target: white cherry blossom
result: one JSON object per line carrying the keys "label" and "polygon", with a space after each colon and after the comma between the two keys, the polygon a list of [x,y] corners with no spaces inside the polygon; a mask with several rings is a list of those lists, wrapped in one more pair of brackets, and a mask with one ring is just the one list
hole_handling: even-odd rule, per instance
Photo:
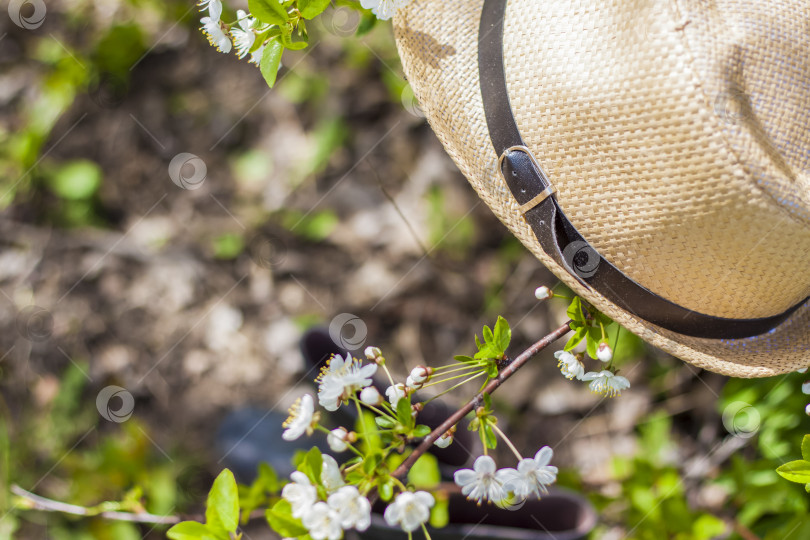
{"label": "white cherry blossom", "polygon": [[233,43],[236,49],[236,54],[240,59],[247,55],[254,43],[256,36],[252,28],[254,21],[246,12],[241,9],[237,11],[237,17],[239,28],[234,28],[230,31],[233,38]]}
{"label": "white cherry blossom", "polygon": [[546,286],[540,286],[535,291],[535,297],[539,300],[543,300],[548,298],[553,297],[553,292]]}
{"label": "white cherry blossom", "polygon": [[309,512],[303,516],[302,523],[307,529],[313,540],[340,540],[343,536],[343,531],[340,524],[340,519],[338,513],[334,510],[325,502],[318,502],[314,504]]}
{"label": "white cherry blossom", "polygon": [[222,11],[222,4],[221,0],[202,0],[198,3],[201,12],[208,8],[209,13],[209,17],[213,20],[218,22],[220,19]]}
{"label": "white cherry blossom", "polygon": [[338,355],[334,355],[318,377],[319,387],[318,396],[320,405],[329,411],[335,411],[343,401],[356,391],[371,385],[373,376],[377,369],[377,364],[370,364],[363,366],[359,360],[353,359],[348,352],[345,359]]}
{"label": "white cherry blossom", "polygon": [[453,435],[449,435],[446,433],[434,441],[434,445],[440,448],[446,448],[450,446],[454,439]]}
{"label": "white cherry blossom", "polygon": [[389,504],[384,513],[385,521],[391,526],[395,526],[399,525],[404,531],[411,532],[417,529],[430,518],[430,508],[435,504],[435,500],[431,494],[424,491],[410,492],[406,491],[398,494],[393,503]]}
{"label": "white cherry blossom", "polygon": [[345,485],[337,461],[331,456],[327,454],[322,454],[322,463],[321,480],[328,494],[329,493],[333,493]]}
{"label": "white cherry blossom", "polygon": [[330,432],[327,437],[327,443],[332,450],[339,453],[345,451],[348,447],[347,437],[349,432],[343,427],[338,427]]}
{"label": "white cherry blossom", "polygon": [[498,471],[494,459],[485,455],[477,458],[472,469],[462,469],[455,472],[454,477],[455,483],[461,487],[462,494],[472,500],[476,500],[479,504],[486,499],[495,502],[501,501],[505,495],[503,488],[505,477],[503,471]]}
{"label": "white cherry blossom", "polygon": [[200,21],[202,24],[202,29],[211,45],[215,46],[217,50],[223,53],[228,53],[231,51],[232,45],[230,40],[222,31],[219,20],[215,20],[210,17],[203,17]]}
{"label": "white cherry blossom", "polygon": [[558,471],[557,467],[549,465],[554,453],[550,447],[546,446],[538,451],[534,458],[524,458],[518,464],[517,469],[502,469],[504,481],[504,491],[513,493],[518,499],[524,499],[533,494],[539,498],[541,493],[547,493],[547,486],[555,482]]}
{"label": "white cherry blossom", "polygon": [[291,474],[292,481],[284,486],[281,493],[282,497],[290,503],[293,517],[301,519],[311,510],[312,506],[318,499],[316,488],[310,482],[307,476],[300,471],[296,471]]}
{"label": "white cherry blossom", "polygon": [[565,351],[558,351],[553,354],[558,361],[558,366],[560,369],[562,374],[568,379],[581,379],[585,372],[584,366],[580,360],[572,353]]}
{"label": "white cherry blossom", "polygon": [[611,361],[613,357],[613,352],[610,346],[607,343],[603,342],[599,344],[597,351],[597,359],[603,362],[603,363],[607,363]]}
{"label": "white cherry blossom", "polygon": [[312,426],[314,411],[314,405],[312,395],[306,394],[296,400],[289,410],[290,415],[282,425],[286,429],[282,434],[283,439],[289,441],[295,440],[305,433],[312,434]]}
{"label": "white cherry blossom", "polygon": [[630,387],[630,382],[625,377],[617,375],[608,370],[604,370],[600,372],[589,372],[582,376],[581,380],[586,381],[590,381],[589,387],[592,392],[602,394],[608,397],[612,397],[620,395],[621,391]]}
{"label": "white cherry blossom", "polygon": [[366,9],[371,9],[372,13],[380,20],[386,20],[391,18],[395,14],[396,10],[405,6],[409,3],[410,0],[360,0],[362,7]]}
{"label": "white cherry blossom", "polygon": [[372,386],[368,386],[361,391],[360,396],[360,400],[365,404],[374,406],[379,404],[382,400],[381,396],[379,392],[376,388]]}
{"label": "white cherry blossom", "polygon": [[406,385],[401,383],[391,386],[386,389],[385,393],[391,405],[395,408],[400,399],[404,398],[406,394]]}
{"label": "white cherry blossom", "polygon": [[328,497],[328,505],[338,514],[340,526],[344,529],[354,528],[359,531],[365,531],[370,526],[371,516],[371,505],[368,499],[360,494],[358,490],[355,486],[344,486]]}

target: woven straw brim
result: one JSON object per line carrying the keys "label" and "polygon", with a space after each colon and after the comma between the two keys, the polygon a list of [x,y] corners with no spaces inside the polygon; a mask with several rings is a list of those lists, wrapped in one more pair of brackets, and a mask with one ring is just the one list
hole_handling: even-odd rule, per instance
{"label": "woven straw brim", "polygon": [[[690,309],[721,317],[752,318],[777,314],[810,295],[810,134],[810,70],[806,21],[810,20],[810,7],[804,2],[779,2],[786,20],[766,19],[783,29],[787,49],[776,58],[751,58],[752,46],[740,54],[733,19],[725,8],[703,9],[691,0],[661,3],[654,0],[566,1],[509,0],[504,35],[504,60],[512,106],[522,135],[558,190],[558,201],[572,223],[599,252],[629,276],[651,290]],[[810,302],[806,302],[788,320],[766,334],[745,339],[718,340],[689,337],[655,326],[620,308],[578,282],[544,252],[499,173],[484,114],[478,79],[478,31],[483,0],[414,0],[393,19],[396,38],[405,73],[435,133],[472,186],[509,230],[552,272],[579,295],[642,339],[700,368],[736,377],[766,377],[793,371],[810,365]],[[780,105],[772,108],[760,99],[756,113],[746,116],[747,92],[756,92]],[[716,40],[711,30],[722,22],[730,31]],[[752,90],[755,81],[777,82]],[[738,74],[727,66],[741,65]]]}

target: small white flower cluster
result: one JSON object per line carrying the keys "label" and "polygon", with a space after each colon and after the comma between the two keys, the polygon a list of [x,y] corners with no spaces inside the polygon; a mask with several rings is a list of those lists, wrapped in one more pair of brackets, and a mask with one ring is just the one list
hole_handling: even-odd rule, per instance
{"label": "small white flower cluster", "polygon": [[[630,388],[630,383],[628,379],[609,370],[603,370],[599,372],[585,372],[584,364],[577,356],[570,352],[566,351],[558,351],[553,354],[558,361],[558,366],[565,377],[570,380],[573,379],[589,382],[590,391],[612,397],[620,395],[621,391]],[[609,362],[612,357],[612,351],[608,360],[599,359],[605,362]],[[609,350],[608,344],[602,343],[600,348],[604,345]]]}
{"label": "small white flower cluster", "polygon": [[319,499],[317,490],[305,473],[298,471],[292,473],[291,482],[285,485],[281,492],[282,498],[289,502],[293,517],[300,519],[303,525],[314,540],[338,540],[342,538],[344,530],[355,529],[361,532],[369,528],[371,520],[371,505],[368,499],[360,494],[356,486],[347,486],[343,481],[337,462],[330,455],[323,455],[323,463],[321,479],[327,491],[326,502]]}
{"label": "small white flower cluster", "polygon": [[[202,30],[206,35],[210,43],[223,53],[229,53],[234,46],[238,58],[243,58],[249,53],[255,42],[256,35],[266,30],[270,26],[262,24],[243,10],[237,10],[237,20],[238,28],[232,28],[226,33],[223,29],[221,18],[223,7],[221,0],[200,0],[199,5],[201,10],[208,10],[208,16],[201,18]],[[249,61],[254,64],[259,65],[261,61],[264,45],[253,52]]]}
{"label": "small white flower cluster", "polygon": [[461,487],[462,494],[480,504],[485,501],[501,504],[508,501],[513,504],[534,495],[538,497],[548,492],[548,486],[556,481],[558,468],[549,464],[554,453],[550,447],[545,446],[536,453],[535,458],[522,458],[516,468],[497,469],[495,462],[490,456],[485,455],[477,458],[472,469],[462,469],[454,473],[455,483]]}
{"label": "small white flower cluster", "polygon": [[318,396],[320,405],[328,411],[334,411],[354,393],[372,385],[372,377],[376,372],[377,364],[370,364],[363,366],[361,361],[353,358],[348,352],[345,359],[337,355],[333,356],[316,380],[319,382]]}
{"label": "small white flower cluster", "polygon": [[[396,409],[400,400],[420,389],[430,380],[434,373],[434,368],[419,365],[412,369],[406,379],[406,383],[398,383],[391,385],[385,390],[385,394],[391,406]],[[434,443],[437,447],[446,448],[452,443],[454,438],[453,434],[455,430],[453,429],[439,437]],[[378,348],[368,347],[365,352],[368,359],[376,362],[381,356]],[[378,404],[365,401],[361,392],[361,401],[373,405]],[[375,398],[380,395],[375,391]]]}
{"label": "small white flower cluster", "polygon": [[380,20],[387,20],[394,16],[397,9],[404,7],[411,1],[409,0],[360,0],[361,6],[365,9],[371,9],[372,13]]}

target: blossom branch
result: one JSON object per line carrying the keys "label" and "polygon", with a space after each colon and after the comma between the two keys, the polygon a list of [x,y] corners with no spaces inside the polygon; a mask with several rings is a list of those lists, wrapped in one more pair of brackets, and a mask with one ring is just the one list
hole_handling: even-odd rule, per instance
{"label": "blossom branch", "polygon": [[553,342],[562,337],[570,331],[569,325],[571,321],[567,322],[528,348],[499,372],[498,376],[492,379],[485,388],[425,437],[418,447],[408,456],[391,475],[398,478],[403,477],[421,455],[428,451],[433,443],[447,431],[459,422],[470,412],[482,403],[484,394],[491,394],[524,365],[535,355]]}
{"label": "blossom branch", "polygon": [[162,524],[169,525],[177,523],[182,520],[178,516],[168,515],[164,516],[142,512],[137,513],[117,511],[97,511],[93,509],[49,499],[35,494],[24,489],[17,485],[11,485],[11,492],[27,501],[29,508],[44,511],[54,512],[89,517],[99,517],[112,520],[141,523]]}

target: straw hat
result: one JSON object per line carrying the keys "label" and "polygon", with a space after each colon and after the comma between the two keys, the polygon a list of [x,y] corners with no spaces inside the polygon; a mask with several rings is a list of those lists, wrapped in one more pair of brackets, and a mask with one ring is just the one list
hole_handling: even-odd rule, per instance
{"label": "straw hat", "polygon": [[789,372],[810,365],[810,24],[810,3],[804,0],[508,0],[413,0],[394,17],[395,33],[405,72],[435,133],[476,191],[511,232],[566,284],[606,314],[647,341],[696,366],[732,376],[759,377]]}

